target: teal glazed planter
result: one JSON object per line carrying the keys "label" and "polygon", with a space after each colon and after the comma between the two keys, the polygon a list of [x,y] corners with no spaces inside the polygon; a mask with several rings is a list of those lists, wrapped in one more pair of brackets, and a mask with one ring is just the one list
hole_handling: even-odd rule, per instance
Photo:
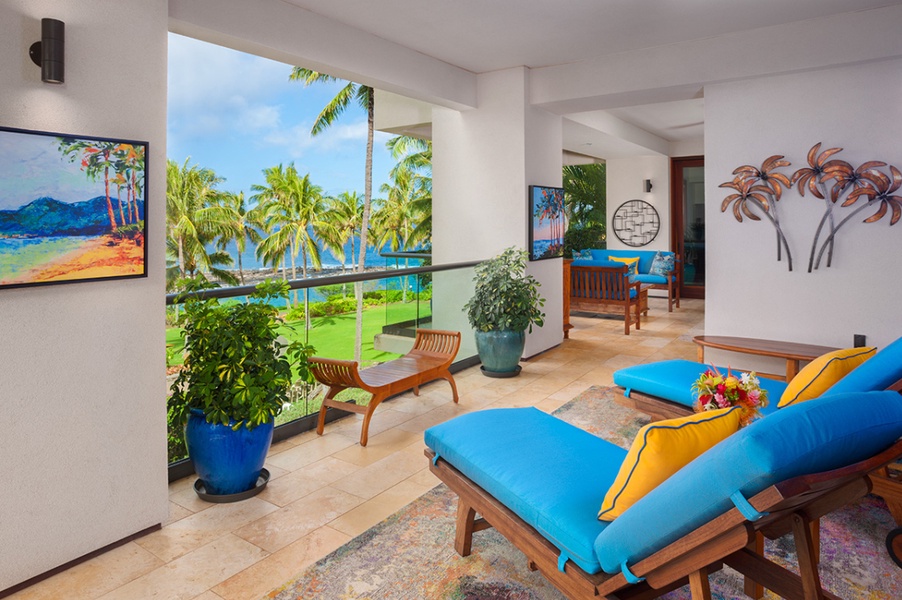
{"label": "teal glazed planter", "polygon": [[475,337],[477,349],[484,371],[491,373],[513,373],[518,370],[519,364],[525,345],[525,331],[518,332],[507,330],[495,330],[486,332],[482,331],[475,331]]}
{"label": "teal glazed planter", "polygon": [[186,440],[188,452],[198,476],[203,483],[208,495],[230,495],[248,491],[255,487],[271,443],[274,426],[273,421],[256,427],[252,430],[242,427],[234,432],[231,427],[217,423],[207,423],[202,410],[192,409],[186,427]]}

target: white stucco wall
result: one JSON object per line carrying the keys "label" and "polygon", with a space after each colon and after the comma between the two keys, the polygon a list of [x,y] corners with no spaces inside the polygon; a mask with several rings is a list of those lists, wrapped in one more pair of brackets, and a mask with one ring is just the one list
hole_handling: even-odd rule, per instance
{"label": "white stucco wall", "polygon": [[[867,160],[880,160],[902,167],[902,103],[898,100],[902,82],[902,60],[890,61],[712,86],[705,89],[706,119],[706,227],[708,273],[705,333],[770,338],[845,347],[851,346],[853,333],[867,334],[869,344],[882,346],[902,335],[902,320],[897,305],[902,273],[902,227],[889,227],[889,217],[871,225],[860,222],[874,211],[864,213],[838,233],[832,267],[807,273],[807,260],[817,223],[823,213],[824,202],[791,190],[778,205],[795,263],[790,273],[785,262],[777,262],[775,235],[769,222],[736,222],[731,212],[722,214],[719,207],[729,191],[717,186],[732,179],[732,170],[743,164],[759,165],[772,154],[783,154],[793,165],[783,171],[790,173],[807,164],[806,153],[816,143],[845,149],[837,156],[856,166]],[[837,215],[847,215],[849,209],[839,208]]]}
{"label": "white stucco wall", "polygon": [[[0,469],[4,479],[0,492],[0,591],[6,588],[167,519],[164,347],[164,251],[167,6],[165,2],[80,0],[5,0],[0,6],[0,124],[19,128],[150,141],[148,180],[148,279],[84,283],[0,291],[0,413]],[[40,70],[28,59],[28,47],[40,37],[40,19],[45,16],[65,21],[66,84],[56,86],[40,82]]]}
{"label": "white stucco wall", "polygon": [[[608,225],[607,240],[607,247],[611,249],[626,249],[630,248],[616,237],[611,226],[613,214],[623,203],[635,199],[643,200],[654,206],[658,213],[661,223],[661,229],[653,241],[638,249],[647,250],[670,250],[670,158],[666,156],[652,155],[628,158],[614,158],[606,161],[607,221]],[[651,179],[653,187],[650,193],[644,192],[644,183],[645,179]]]}

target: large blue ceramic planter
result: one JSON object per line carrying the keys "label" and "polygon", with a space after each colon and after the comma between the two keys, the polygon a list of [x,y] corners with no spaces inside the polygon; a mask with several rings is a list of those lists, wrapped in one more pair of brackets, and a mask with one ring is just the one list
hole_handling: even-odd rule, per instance
{"label": "large blue ceramic planter", "polygon": [[525,331],[496,330],[486,332],[476,330],[475,335],[477,349],[484,371],[492,373],[512,373],[516,371],[525,346]]}
{"label": "large blue ceramic planter", "polygon": [[186,427],[186,440],[188,452],[198,476],[203,482],[207,493],[213,495],[230,495],[247,491],[255,487],[271,443],[274,425],[273,421],[256,427],[252,430],[242,427],[235,431],[228,426],[206,422],[203,412],[197,409],[192,409]]}

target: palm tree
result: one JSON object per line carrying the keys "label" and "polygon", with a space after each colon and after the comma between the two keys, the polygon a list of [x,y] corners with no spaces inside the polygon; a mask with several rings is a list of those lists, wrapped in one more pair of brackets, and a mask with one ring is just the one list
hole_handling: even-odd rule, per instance
{"label": "palm tree", "polygon": [[[296,257],[301,254],[302,277],[307,279],[307,256],[316,270],[321,268],[320,251],[312,231],[321,227],[321,216],[324,211],[322,189],[311,182],[308,174],[300,177],[293,163],[283,169],[282,164],[264,170],[267,186],[255,184],[251,189],[258,193],[252,198],[260,204],[261,218],[268,236],[261,241],[257,248],[257,256],[272,261],[279,260],[287,251],[291,261],[292,280],[297,278]],[[309,328],[308,303],[305,296],[305,317]],[[295,305],[298,301],[298,294],[295,290]]]}
{"label": "palm tree", "polygon": [[[318,116],[311,130],[311,135],[318,135],[332,125],[354,100],[367,112],[367,139],[365,169],[365,189],[360,231],[360,245],[357,272],[365,272],[365,261],[367,249],[367,239],[372,197],[372,164],[374,129],[374,90],[370,86],[348,82],[324,108]],[[306,86],[319,82],[332,82],[338,79],[329,75],[301,67],[293,67],[289,80],[303,81]],[[360,362],[362,337],[362,319],[363,297],[361,283],[355,283],[356,311],[355,360]]]}
{"label": "palm tree", "polygon": [[257,228],[263,228],[258,208],[249,209],[243,192],[236,193],[224,192],[219,197],[217,205],[202,209],[210,219],[219,223],[223,230],[217,243],[219,249],[225,251],[229,242],[235,241],[237,252],[237,263],[240,283],[244,285],[245,281],[243,273],[242,256],[246,249],[248,239],[255,244],[259,244],[262,238]]}
{"label": "palm tree", "polygon": [[363,200],[358,193],[345,191],[334,197],[327,199],[328,209],[324,217],[329,224],[334,235],[327,235],[324,242],[335,257],[342,261],[342,273],[346,273],[346,254],[344,250],[346,244],[350,242],[351,246],[350,251],[352,261],[356,251],[355,235],[359,232],[362,220]]}
{"label": "palm tree", "polygon": [[94,142],[62,137],[59,141],[59,148],[63,155],[69,157],[70,162],[74,162],[81,155],[81,169],[86,172],[89,178],[95,180],[103,171],[107,209],[111,232],[117,232],[117,226],[110,194],[110,165],[114,161],[113,152],[116,146],[114,142]]}
{"label": "palm tree", "polygon": [[216,187],[222,180],[212,170],[189,164],[190,157],[181,165],[172,160],[167,160],[167,182],[166,205],[167,229],[167,250],[173,262],[167,270],[167,280],[171,287],[175,279],[194,275],[206,271],[229,284],[238,282],[233,275],[220,267],[230,265],[232,261],[228,254],[221,251],[210,253],[206,247],[225,229],[216,219],[217,213],[203,210],[215,205],[220,194]]}
{"label": "palm tree", "polygon": [[[402,248],[408,248],[410,235],[413,229],[413,224],[416,218],[416,211],[414,204],[420,192],[418,184],[418,176],[410,170],[400,165],[391,171],[394,180],[393,184],[383,184],[379,190],[387,196],[385,200],[378,201],[378,207],[373,216],[373,230],[376,246],[380,248],[389,245],[392,251],[396,252]],[[402,300],[406,303],[407,287],[407,275],[403,279],[403,293]],[[405,259],[405,268],[409,260]]]}
{"label": "palm tree", "polygon": [[419,246],[431,246],[432,220],[432,145],[431,141],[405,136],[395,136],[385,143],[398,163],[390,172],[390,177],[397,182],[397,174],[403,170],[412,173],[411,187],[415,189],[411,194],[411,210],[414,215],[413,222],[413,230],[407,235],[405,246],[409,249]]}
{"label": "palm tree", "polygon": [[604,226],[606,221],[606,164],[590,164],[588,165],[568,165],[563,167],[563,186],[565,190],[565,201],[572,224],[578,227],[585,227],[597,225]]}

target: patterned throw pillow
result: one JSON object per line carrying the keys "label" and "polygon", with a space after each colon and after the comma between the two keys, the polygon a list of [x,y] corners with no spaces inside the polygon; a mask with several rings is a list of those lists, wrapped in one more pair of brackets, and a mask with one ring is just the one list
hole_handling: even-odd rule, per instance
{"label": "patterned throw pillow", "polygon": [[591,260],[592,258],[591,249],[584,249],[580,251],[572,251],[573,259],[577,260],[582,259]]}
{"label": "patterned throw pillow", "polygon": [[649,273],[651,275],[663,276],[666,277],[668,273],[673,271],[675,265],[673,253],[665,253],[658,251],[653,260]]}

